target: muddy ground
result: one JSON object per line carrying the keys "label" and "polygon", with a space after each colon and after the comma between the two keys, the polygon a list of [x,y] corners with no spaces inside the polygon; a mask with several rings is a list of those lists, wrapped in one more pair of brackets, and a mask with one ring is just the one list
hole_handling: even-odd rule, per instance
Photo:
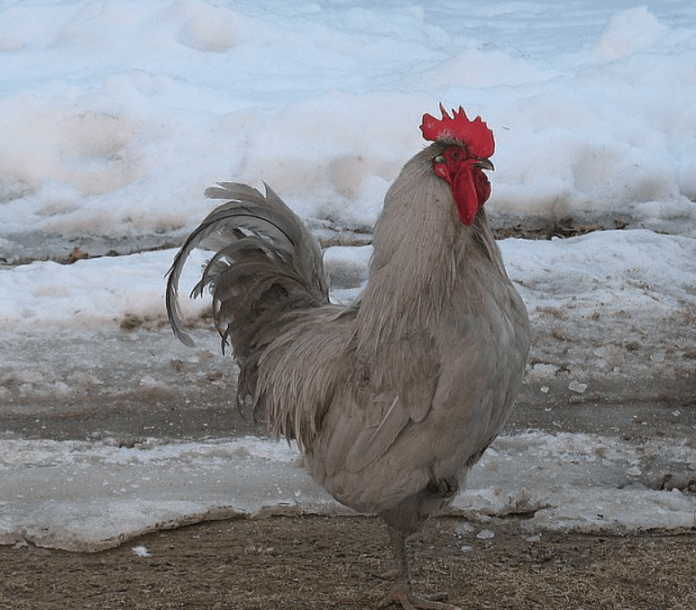
{"label": "muddy ground", "polygon": [[[154,533],[107,552],[80,554],[36,548],[30,546],[0,547],[0,608],[4,610],[93,609],[122,608],[149,610],[168,608],[257,610],[324,609],[361,610],[378,607],[391,584],[380,577],[391,568],[386,530],[378,519],[363,517],[278,517],[210,522],[175,530]],[[541,532],[531,537],[513,521],[470,524],[460,519],[437,518],[410,541],[413,581],[418,590],[448,592],[448,600],[464,609],[696,609],[696,537],[688,534],[653,533],[623,537]]]}

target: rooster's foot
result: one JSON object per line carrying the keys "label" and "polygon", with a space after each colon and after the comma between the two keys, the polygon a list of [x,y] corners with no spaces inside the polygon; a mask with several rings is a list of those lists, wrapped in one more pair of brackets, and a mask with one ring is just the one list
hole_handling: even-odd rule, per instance
{"label": "rooster's foot", "polygon": [[[460,608],[448,603],[441,601],[445,595],[428,596],[430,597],[416,595],[412,590],[405,545],[405,536],[403,532],[389,525],[389,532],[396,561],[396,569],[391,573],[396,575],[396,584],[379,607],[384,607],[393,602],[398,602],[404,610],[460,610]],[[446,488],[451,490],[451,485]]]}

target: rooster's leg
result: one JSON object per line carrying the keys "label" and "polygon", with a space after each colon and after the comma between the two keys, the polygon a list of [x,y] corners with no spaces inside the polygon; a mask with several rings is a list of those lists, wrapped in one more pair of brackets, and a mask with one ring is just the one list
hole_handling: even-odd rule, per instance
{"label": "rooster's leg", "polygon": [[408,566],[408,561],[406,552],[405,537],[402,532],[390,526],[389,529],[390,538],[396,562],[397,582],[392,591],[385,601],[384,606],[392,601],[396,601],[401,604],[403,610],[461,610],[453,605],[439,601],[435,601],[415,594],[412,589]]}

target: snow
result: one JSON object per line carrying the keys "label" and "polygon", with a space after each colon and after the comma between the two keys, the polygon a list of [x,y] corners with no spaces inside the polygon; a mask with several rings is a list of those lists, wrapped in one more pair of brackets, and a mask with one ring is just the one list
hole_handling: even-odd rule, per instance
{"label": "snow", "polygon": [[692,234],[696,193],[696,112],[692,105],[696,56],[695,9],[686,1],[654,2],[646,6],[576,0],[562,5],[547,1],[469,5],[453,0],[417,5],[393,1],[378,7],[366,2],[224,2],[147,0],[139,3],[56,0],[52,2],[5,2],[0,10],[0,49],[6,65],[0,99],[0,225],[9,239],[2,254],[11,261],[21,255],[22,234],[35,232],[70,238],[88,233],[115,239],[190,230],[212,205],[199,195],[212,182],[231,177],[254,185],[266,180],[304,216],[331,217],[346,226],[374,224],[384,192],[406,159],[423,144],[417,125],[424,111],[435,112],[439,102],[483,115],[497,136],[495,187],[489,210],[529,222],[589,214],[609,226],[618,219],[642,226]]}
{"label": "snow", "polygon": [[[662,235],[646,230],[597,232],[565,240],[538,241],[506,240],[501,243],[509,275],[515,282],[528,308],[536,336],[535,355],[537,360],[529,374],[530,381],[544,378],[549,364],[565,367],[582,383],[590,376],[601,376],[605,381],[656,376],[672,379],[693,374],[693,363],[690,359],[696,337],[692,318],[695,312],[696,243],[692,237]],[[559,342],[566,353],[559,360]]]}
{"label": "snow", "polygon": [[[424,146],[418,127],[423,112],[436,113],[438,102],[484,117],[496,135],[492,195],[486,206],[495,225],[535,228],[563,221],[609,229],[570,239],[501,241],[507,268],[529,308],[536,338],[526,384],[546,396],[558,391],[559,374],[567,391],[585,397],[633,386],[635,381],[693,379],[696,305],[696,7],[685,0],[636,3],[589,0],[478,3],[386,1],[177,1],[11,0],[0,3],[0,292],[0,415],[16,412],[15,396],[72,396],[105,384],[106,372],[129,360],[138,373],[123,384],[165,385],[148,364],[152,352],[133,353],[115,339],[125,318],[162,320],[164,279],[176,245],[216,204],[201,195],[206,186],[223,179],[270,185],[324,238],[334,300],[345,302],[360,292],[371,250],[365,239],[379,212],[384,193],[406,160]],[[220,438],[196,441],[154,439],[126,451],[104,440],[76,441],[4,437],[0,418],[0,541],[13,542],[23,535],[46,546],[79,549],[113,546],[143,531],[228,514],[257,514],[275,507],[334,512],[341,509],[308,479],[291,450],[256,438]],[[500,438],[471,475],[469,490],[458,498],[454,510],[486,516],[531,506],[536,511],[529,527],[621,529],[693,527],[696,504],[691,494],[657,488],[648,478],[651,456],[660,455],[693,478],[694,450],[677,437],[668,443],[531,431]],[[181,282],[190,289],[205,255],[197,252]],[[183,301],[185,317],[193,321],[205,310],[206,302]],[[172,344],[167,356],[204,362],[201,355]],[[95,256],[65,266],[70,254]]]}
{"label": "snow", "polygon": [[[295,450],[285,445],[249,437],[196,443],[159,443],[154,439],[131,449],[102,442],[5,440],[2,444],[3,509],[0,513],[0,543],[10,544],[25,538],[39,545],[78,551],[92,551],[116,546],[136,535],[163,528],[171,528],[203,520],[242,515],[252,516],[281,511],[326,514],[348,513],[307,475]],[[530,532],[542,529],[621,532],[658,526],[667,529],[690,529],[696,524],[696,498],[677,489],[656,490],[655,460],[696,469],[696,449],[683,442],[666,447],[659,441],[626,442],[598,435],[549,434],[534,431],[498,438],[469,477],[467,489],[457,497],[449,513],[485,519],[528,513],[525,528]],[[524,468],[520,468],[520,455],[524,455]]]}

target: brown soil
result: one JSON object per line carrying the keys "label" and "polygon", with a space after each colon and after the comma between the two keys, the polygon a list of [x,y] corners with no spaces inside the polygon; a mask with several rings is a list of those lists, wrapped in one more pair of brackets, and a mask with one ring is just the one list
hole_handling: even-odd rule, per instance
{"label": "brown soil", "polygon": [[[0,547],[0,610],[85,609],[229,609],[240,610],[323,609],[362,610],[377,608],[391,584],[379,577],[391,568],[386,530],[378,519],[362,517],[279,517],[211,522],[149,535],[114,550],[92,554],[76,554],[27,546]],[[692,534],[648,534],[619,537],[543,532],[532,538],[514,521],[470,525],[461,519],[441,518],[430,522],[422,533],[409,540],[414,586],[421,591],[448,591],[449,601],[467,609],[696,609],[696,537]],[[493,538],[477,538],[483,527],[495,534]],[[133,547],[144,547],[150,556],[137,556]]]}

